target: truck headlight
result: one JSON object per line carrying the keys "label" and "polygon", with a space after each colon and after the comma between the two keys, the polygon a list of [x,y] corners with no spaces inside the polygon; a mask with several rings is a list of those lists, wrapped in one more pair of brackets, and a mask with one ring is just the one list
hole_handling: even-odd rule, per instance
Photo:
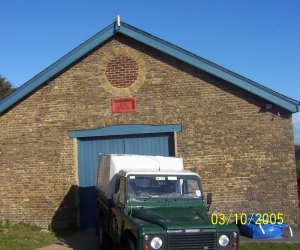
{"label": "truck headlight", "polygon": [[226,235],[221,235],[219,239],[219,245],[225,247],[229,244],[229,237]]}
{"label": "truck headlight", "polygon": [[158,237],[154,237],[151,241],[151,247],[154,249],[160,249],[162,245],[162,240]]}

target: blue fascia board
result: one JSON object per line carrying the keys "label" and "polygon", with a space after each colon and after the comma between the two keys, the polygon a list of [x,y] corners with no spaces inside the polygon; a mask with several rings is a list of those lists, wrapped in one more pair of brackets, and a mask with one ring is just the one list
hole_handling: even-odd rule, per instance
{"label": "blue fascia board", "polygon": [[116,25],[112,24],[107,27],[89,39],[61,58],[41,72],[23,85],[16,90],[10,95],[4,99],[0,103],[0,113],[1,113],[17,102],[25,96],[29,94],[37,88],[48,81],[73,63],[80,58],[84,56],[92,50],[101,44],[114,35],[115,31],[115,26]]}
{"label": "blue fascia board", "polygon": [[262,98],[265,99],[294,113],[299,111],[300,102],[284,96],[276,92],[250,80],[239,75],[226,69],[207,60],[176,46],[142,31],[130,26],[130,25],[123,23],[119,30],[119,32],[149,46],[187,63],[193,66],[206,72],[216,76],[237,86]]}
{"label": "blue fascia board", "polygon": [[90,130],[80,130],[70,131],[69,134],[70,138],[85,138],[90,137],[111,136],[130,135],[143,134],[160,133],[181,132],[183,127],[179,124],[172,124],[170,125],[119,125],[108,127]]}

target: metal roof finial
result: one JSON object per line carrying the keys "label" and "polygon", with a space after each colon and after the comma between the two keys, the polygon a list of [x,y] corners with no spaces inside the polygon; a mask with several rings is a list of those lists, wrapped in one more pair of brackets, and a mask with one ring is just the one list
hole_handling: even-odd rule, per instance
{"label": "metal roof finial", "polygon": [[118,13],[116,21],[116,24],[119,28],[121,26],[121,22],[119,14]]}

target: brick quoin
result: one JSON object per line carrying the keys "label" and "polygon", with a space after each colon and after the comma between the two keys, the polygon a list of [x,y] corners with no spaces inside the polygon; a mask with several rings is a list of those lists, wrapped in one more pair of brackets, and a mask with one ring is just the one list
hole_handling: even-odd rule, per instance
{"label": "brick quoin", "polygon": [[115,56],[107,65],[105,74],[110,84],[115,87],[120,88],[125,88],[131,86],[136,80],[138,76],[138,66],[136,62],[134,60],[127,56]]}

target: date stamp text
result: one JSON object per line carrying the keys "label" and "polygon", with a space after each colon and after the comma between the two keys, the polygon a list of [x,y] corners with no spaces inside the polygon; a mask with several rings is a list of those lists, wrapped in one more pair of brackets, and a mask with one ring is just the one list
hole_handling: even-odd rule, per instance
{"label": "date stamp text", "polygon": [[227,225],[231,223],[246,225],[253,223],[257,225],[276,224],[280,225],[284,223],[284,214],[282,213],[253,213],[249,215],[250,214],[242,213],[234,213],[226,214],[226,215],[222,213],[215,213],[211,214],[211,223],[214,225]]}

